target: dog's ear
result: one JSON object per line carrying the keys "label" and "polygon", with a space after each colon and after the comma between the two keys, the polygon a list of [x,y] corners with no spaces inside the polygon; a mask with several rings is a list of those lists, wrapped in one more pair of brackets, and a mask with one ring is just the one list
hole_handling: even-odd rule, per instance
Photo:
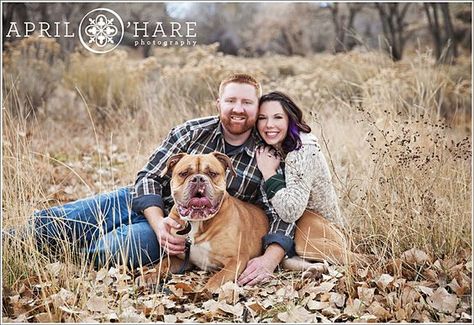
{"label": "dog's ear", "polygon": [[167,161],[165,169],[160,173],[160,177],[162,177],[166,175],[171,175],[173,170],[173,169],[176,165],[183,157],[187,155],[187,153],[177,153],[179,154],[172,155]]}
{"label": "dog's ear", "polygon": [[224,168],[225,169],[229,169],[233,176],[236,176],[236,172],[232,164],[232,162],[228,156],[222,153],[218,152],[213,152],[212,154],[223,164]]}

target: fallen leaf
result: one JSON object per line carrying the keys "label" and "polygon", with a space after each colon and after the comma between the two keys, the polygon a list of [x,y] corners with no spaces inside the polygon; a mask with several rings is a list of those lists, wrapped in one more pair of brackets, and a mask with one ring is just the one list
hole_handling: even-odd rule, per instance
{"label": "fallen leaf", "polygon": [[441,323],[454,323],[456,319],[454,317],[450,315],[446,315],[442,313],[438,313],[439,321]]}
{"label": "fallen leaf", "polygon": [[169,324],[170,323],[176,323],[177,319],[178,318],[174,315],[164,315],[164,322]]}
{"label": "fallen leaf", "polygon": [[61,270],[63,267],[61,263],[61,262],[57,261],[59,262],[51,263],[46,265],[45,268],[52,277],[57,277],[61,271]]}
{"label": "fallen leaf", "polygon": [[203,309],[209,311],[214,312],[212,311],[217,311],[219,307],[219,303],[216,301],[211,299],[206,301],[205,301],[202,306]]}
{"label": "fallen leaf", "polygon": [[314,300],[309,300],[307,304],[308,309],[313,310],[321,310],[330,306],[329,302],[322,302]]}
{"label": "fallen leaf", "polygon": [[266,309],[258,302],[249,302],[251,303],[246,303],[245,306],[251,310],[254,314],[260,314],[266,311]]}
{"label": "fallen leaf", "polygon": [[93,312],[108,313],[109,311],[108,304],[108,300],[102,297],[100,297],[93,295],[88,301],[86,305],[86,306],[88,310]]}
{"label": "fallen leaf", "polygon": [[53,313],[42,312],[44,313],[39,313],[35,315],[34,316],[34,320],[39,323],[56,323],[61,321],[61,317],[57,314]]}
{"label": "fallen leaf", "polygon": [[75,294],[63,288],[61,288],[59,292],[50,296],[50,298],[52,301],[54,306],[57,308],[60,306],[64,306],[65,305],[70,306],[74,305],[75,301]]}
{"label": "fallen leaf", "polygon": [[311,323],[315,322],[316,316],[311,313],[304,308],[300,306],[294,306],[294,307],[287,311],[283,312],[277,314],[277,318],[281,321],[285,323],[295,323],[299,324],[304,323]]}
{"label": "fallen leaf", "polygon": [[358,268],[357,270],[357,274],[360,278],[364,279],[367,276],[368,272],[368,268]]}
{"label": "fallen leaf", "polygon": [[330,294],[329,302],[335,305],[340,308],[344,307],[346,296],[345,294],[342,294],[334,292],[330,292],[329,294]]}
{"label": "fallen leaf", "polygon": [[417,264],[419,265],[424,264],[430,262],[430,258],[429,257],[424,251],[414,248],[413,248],[406,251],[401,254],[401,259],[408,264],[413,265]]}
{"label": "fallen leaf", "polygon": [[454,295],[447,293],[446,289],[439,287],[427,300],[428,304],[440,312],[455,313],[458,302],[458,298]]}
{"label": "fallen leaf", "polygon": [[74,310],[65,306],[59,306],[58,308],[66,313],[71,314],[79,314],[83,313],[82,311],[78,310]]}
{"label": "fallen leaf", "polygon": [[421,312],[417,310],[415,310],[411,316],[412,321],[413,320],[415,320],[418,322],[426,323],[430,323],[431,321],[428,312],[425,310]]}
{"label": "fallen leaf", "polygon": [[424,273],[422,273],[425,279],[431,282],[437,282],[437,281],[439,277],[436,271],[432,269],[427,269],[422,272]]}
{"label": "fallen leaf", "polygon": [[365,308],[361,300],[360,300],[356,298],[352,301],[349,301],[346,306],[344,310],[344,313],[350,316],[358,316],[362,314]]}
{"label": "fallen leaf", "polygon": [[394,281],[394,277],[388,274],[383,274],[375,281],[377,286],[381,289],[384,290],[388,287],[388,285]]}
{"label": "fallen leaf", "polygon": [[407,321],[407,313],[403,308],[399,308],[399,309],[395,311],[395,316],[396,320],[401,321]]}
{"label": "fallen leaf", "polygon": [[298,293],[294,288],[292,285],[288,285],[279,289],[275,292],[276,297],[280,298],[280,300],[289,299],[298,298]]}
{"label": "fallen leaf", "polygon": [[418,301],[421,295],[413,288],[411,286],[407,285],[403,287],[403,288],[401,296],[401,300],[402,306],[405,306],[409,304],[413,304],[417,301]]}
{"label": "fallen leaf", "polygon": [[470,321],[468,322],[472,321],[472,316],[464,312],[462,312],[461,315],[461,320],[466,321]]}
{"label": "fallen leaf", "polygon": [[434,292],[432,288],[420,285],[419,284],[416,288],[420,290],[423,293],[428,296],[431,296],[433,293]]}
{"label": "fallen leaf", "polygon": [[328,307],[323,309],[321,312],[324,316],[329,317],[333,317],[339,314],[340,314],[340,310],[335,308],[331,306]]}
{"label": "fallen leaf", "polygon": [[191,292],[194,292],[195,290],[192,286],[186,283],[182,282],[179,282],[175,284],[175,287],[179,289],[183,289],[181,290],[185,293]]}
{"label": "fallen leaf", "polygon": [[131,307],[129,307],[123,311],[118,317],[119,322],[132,324],[134,323],[149,322],[146,317],[142,314],[138,314],[135,308]]}
{"label": "fallen leaf", "polygon": [[[375,323],[379,320],[378,319],[375,315],[364,314],[366,315],[359,316],[361,317],[358,319],[364,323]],[[356,319],[354,322],[358,322]]]}
{"label": "fallen leaf", "polygon": [[470,290],[469,286],[463,286],[459,285],[459,284],[455,277],[448,285],[451,289],[454,292],[459,296],[463,296],[465,293],[470,291]]}
{"label": "fallen leaf", "polygon": [[219,292],[218,301],[224,300],[229,304],[234,304],[238,301],[240,293],[241,294],[243,294],[243,288],[239,286],[235,283],[231,281],[229,281],[220,287]]}
{"label": "fallen leaf", "polygon": [[378,319],[379,320],[385,321],[391,316],[390,312],[385,309],[379,302],[375,301],[369,306],[367,311],[371,314],[375,315]]}
{"label": "fallen leaf", "polygon": [[106,268],[102,268],[97,272],[96,276],[96,280],[99,281],[103,281],[104,279],[108,274],[108,272]]}
{"label": "fallen leaf", "polygon": [[367,306],[371,304],[373,300],[375,291],[375,288],[358,287],[357,290],[359,299]]}
{"label": "fallen leaf", "polygon": [[315,287],[311,290],[311,292],[316,294],[321,293],[328,292],[332,290],[334,288],[335,284],[336,283],[328,282],[322,282],[321,284]]}
{"label": "fallen leaf", "polygon": [[239,303],[234,305],[230,305],[223,301],[219,301],[218,304],[218,309],[230,314],[239,317],[242,315],[244,309],[242,304]]}

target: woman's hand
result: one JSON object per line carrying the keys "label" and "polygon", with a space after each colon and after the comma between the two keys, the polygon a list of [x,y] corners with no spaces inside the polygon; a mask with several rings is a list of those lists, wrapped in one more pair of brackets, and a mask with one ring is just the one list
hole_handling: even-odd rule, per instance
{"label": "woman's hand", "polygon": [[265,180],[266,180],[276,174],[276,170],[277,170],[280,164],[280,158],[276,154],[274,149],[269,146],[264,147],[260,147],[256,149],[256,153],[257,165]]}

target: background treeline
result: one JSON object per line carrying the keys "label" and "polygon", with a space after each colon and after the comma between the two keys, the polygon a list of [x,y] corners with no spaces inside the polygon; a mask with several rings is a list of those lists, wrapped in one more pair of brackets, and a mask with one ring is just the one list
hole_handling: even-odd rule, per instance
{"label": "background treeline", "polygon": [[[461,51],[471,51],[471,16],[472,6],[469,2],[463,3],[340,3],[336,2],[290,3],[157,3],[118,4],[97,2],[93,3],[11,3],[3,4],[3,37],[8,31],[10,21],[17,21],[20,27],[24,21],[42,22],[67,21],[71,22],[72,32],[77,27],[84,14],[95,8],[106,7],[117,11],[124,21],[161,21],[165,23],[171,21],[197,21],[198,44],[219,43],[219,51],[227,54],[247,56],[260,56],[268,52],[285,55],[307,55],[320,52],[336,53],[366,48],[378,48],[386,50],[393,60],[401,60],[404,53],[416,47],[430,47],[438,61],[452,63]],[[63,51],[71,51],[79,44],[77,39],[59,38],[59,42]],[[151,47],[142,46],[138,48],[145,57],[151,55]],[[122,44],[133,46],[133,42],[126,35]]]}

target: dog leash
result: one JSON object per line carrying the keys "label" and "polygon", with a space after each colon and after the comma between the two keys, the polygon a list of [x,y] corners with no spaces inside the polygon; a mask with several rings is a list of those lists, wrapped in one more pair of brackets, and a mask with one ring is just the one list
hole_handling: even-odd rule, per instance
{"label": "dog leash", "polygon": [[[185,256],[184,261],[177,273],[178,274],[183,274],[185,271],[189,263],[190,255],[191,240],[190,240],[189,236],[186,236],[185,249]],[[182,236],[186,235],[190,232],[192,228],[190,223],[188,222],[187,221],[185,228],[176,232],[177,235]]]}
{"label": "dog leash", "polygon": [[189,263],[190,255],[190,249],[191,243],[189,239],[187,237],[185,245],[185,258],[183,263],[177,273],[178,274],[184,274],[185,271]]}

